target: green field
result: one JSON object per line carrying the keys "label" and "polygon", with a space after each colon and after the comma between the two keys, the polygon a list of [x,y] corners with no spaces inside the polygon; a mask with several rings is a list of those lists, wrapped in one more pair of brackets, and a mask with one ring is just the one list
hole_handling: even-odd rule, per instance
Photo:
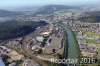
{"label": "green field", "polygon": [[91,32],[87,32],[83,35],[90,36],[100,36],[100,34],[98,33]]}
{"label": "green field", "polygon": [[80,28],[81,33],[82,32],[85,32],[86,29],[82,28]]}
{"label": "green field", "polygon": [[[100,44],[100,41],[91,39],[85,39],[85,42],[91,44]],[[100,34],[99,33],[91,32],[87,32],[83,34],[88,37],[95,36],[100,36]]]}
{"label": "green field", "polygon": [[95,44],[100,44],[100,41],[96,40],[88,39],[84,40],[86,41],[86,43],[92,44],[90,43]]}
{"label": "green field", "polygon": [[97,52],[98,52],[97,58],[100,59],[100,48],[97,48]]}

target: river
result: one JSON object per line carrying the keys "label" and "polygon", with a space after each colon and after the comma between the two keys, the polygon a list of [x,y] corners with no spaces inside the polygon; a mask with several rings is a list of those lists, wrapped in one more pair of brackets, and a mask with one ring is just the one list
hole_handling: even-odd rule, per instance
{"label": "river", "polygon": [[78,59],[78,51],[77,50],[75,41],[72,30],[65,25],[66,24],[60,23],[59,22],[59,26],[61,26],[63,28],[65,36],[67,40],[66,41],[65,45],[64,49],[65,47],[64,54],[64,58],[67,59]]}
{"label": "river", "polygon": [[[74,40],[73,31],[72,33],[71,29],[67,28],[68,27],[64,25],[60,25],[62,26],[65,33],[65,36],[67,40],[66,40],[64,54],[64,59],[78,59],[78,52],[76,47],[75,38]],[[62,66],[76,66],[72,63],[71,65],[67,64],[61,65]]]}
{"label": "river", "polygon": [[73,34],[71,30],[67,28],[64,28],[66,35],[67,33],[68,46],[68,51],[67,58],[73,59],[77,59],[78,57],[78,52],[76,47],[75,40]]}

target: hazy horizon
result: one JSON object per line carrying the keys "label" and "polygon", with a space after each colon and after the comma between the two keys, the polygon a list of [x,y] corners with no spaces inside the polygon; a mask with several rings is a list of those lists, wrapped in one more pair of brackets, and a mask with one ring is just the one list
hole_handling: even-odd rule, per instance
{"label": "hazy horizon", "polygon": [[73,0],[75,1],[71,0],[66,0],[68,1],[64,0],[58,0],[60,1],[56,0],[34,0],[36,1],[32,0],[31,1],[25,0],[0,0],[0,9],[12,9],[16,8],[27,7],[38,6],[42,6],[51,4],[60,5],[76,5],[89,4],[95,4],[99,2],[99,0]]}

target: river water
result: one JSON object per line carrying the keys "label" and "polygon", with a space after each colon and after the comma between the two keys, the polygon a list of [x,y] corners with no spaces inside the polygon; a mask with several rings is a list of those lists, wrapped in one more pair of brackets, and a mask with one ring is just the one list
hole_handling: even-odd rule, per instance
{"label": "river water", "polygon": [[[78,52],[76,47],[75,40],[73,34],[73,33],[70,29],[65,26],[63,26],[63,31],[64,29],[65,34],[67,41],[66,39],[67,42],[65,44],[64,57],[64,59],[73,59],[76,60],[74,59],[78,60]],[[75,66],[76,64],[77,63],[67,64],[69,63],[61,65],[62,66]]]}
{"label": "river water", "polygon": [[78,51],[77,50],[75,41],[72,30],[65,25],[66,24],[60,23],[60,26],[63,28],[66,39],[67,39],[65,44],[64,57],[67,59],[78,59]]}
{"label": "river water", "polygon": [[76,47],[75,40],[73,34],[71,30],[67,28],[63,28],[65,29],[65,33],[67,34],[68,46],[68,51],[67,58],[73,59],[77,59],[78,57],[78,52]]}
{"label": "river water", "polygon": [[64,34],[66,38],[66,44],[65,42],[64,49],[65,47],[64,52],[63,59],[70,59],[77,60],[77,62],[75,63],[68,63],[60,65],[62,66],[76,66],[79,59],[78,58],[78,53],[75,41],[75,38],[71,29],[66,26],[65,24],[61,23],[57,24],[62,27],[64,31]]}

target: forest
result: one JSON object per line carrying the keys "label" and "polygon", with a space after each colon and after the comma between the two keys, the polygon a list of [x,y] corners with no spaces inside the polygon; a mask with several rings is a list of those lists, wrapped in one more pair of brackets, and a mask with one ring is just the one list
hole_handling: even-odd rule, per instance
{"label": "forest", "polygon": [[36,28],[40,26],[44,26],[48,24],[44,21],[34,22],[36,21],[26,21],[22,22],[16,21],[7,21],[5,22],[0,22],[0,40],[4,40],[11,39],[18,37],[24,36],[34,31],[35,31]]}

